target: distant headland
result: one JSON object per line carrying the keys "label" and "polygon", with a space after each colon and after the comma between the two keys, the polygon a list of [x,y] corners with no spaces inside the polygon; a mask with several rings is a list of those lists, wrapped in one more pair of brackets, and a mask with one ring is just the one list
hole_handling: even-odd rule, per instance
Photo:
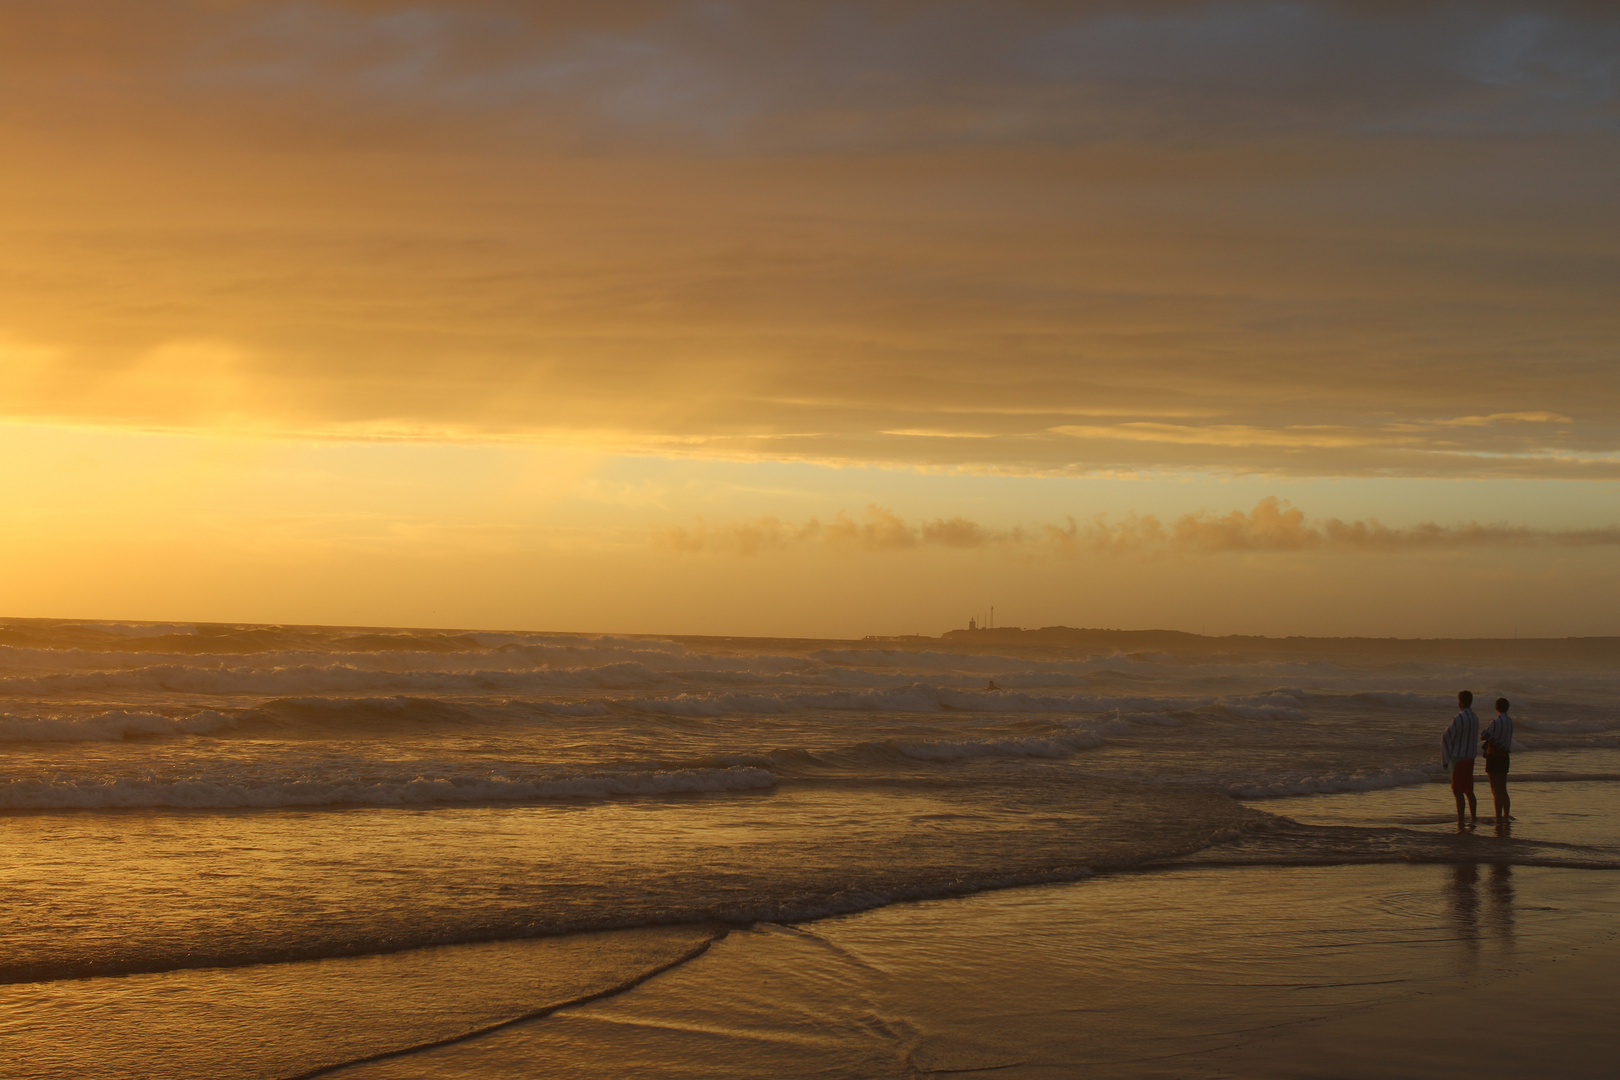
{"label": "distant headland", "polygon": [[868,638],[864,641],[930,642],[952,648],[992,646],[1028,649],[1034,651],[1199,654],[1239,654],[1306,659],[1348,655],[1413,661],[1498,662],[1517,660],[1603,662],[1620,664],[1620,637],[1516,638],[1487,637],[1463,638],[1331,637],[1238,635],[1208,636],[1182,631],[1154,629],[1136,630],[1050,626],[1033,629],[1017,627],[974,627],[947,631],[938,637]]}

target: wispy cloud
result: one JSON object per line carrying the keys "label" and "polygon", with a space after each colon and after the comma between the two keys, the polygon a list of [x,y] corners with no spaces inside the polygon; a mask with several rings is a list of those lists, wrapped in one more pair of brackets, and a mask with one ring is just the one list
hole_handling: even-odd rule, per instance
{"label": "wispy cloud", "polygon": [[820,523],[814,520],[798,525],[787,524],[772,515],[739,522],[731,522],[712,525],[699,518],[692,527],[674,527],[658,531],[655,538],[656,545],[683,554],[706,552],[751,556],[767,552],[778,551],[819,539],[822,533]]}
{"label": "wispy cloud", "polygon": [[669,528],[656,533],[655,544],[680,553],[713,552],[749,556],[797,547],[815,546],[834,551],[896,552],[930,547],[964,549],[982,548],[997,544],[1018,543],[1025,539],[1022,530],[993,530],[961,516],[913,522],[906,521],[890,510],[871,503],[858,517],[841,511],[825,524],[814,518],[801,523],[786,523],[771,515],[738,522],[711,524],[700,519],[692,526]]}
{"label": "wispy cloud", "polygon": [[658,531],[654,541],[660,546],[686,555],[703,552],[747,556],[792,549],[834,552],[903,552],[927,549],[999,549],[1058,558],[1168,554],[1213,556],[1234,553],[1336,552],[1369,554],[1495,548],[1620,546],[1620,526],[1574,530],[1543,530],[1504,524],[1386,526],[1375,519],[1349,521],[1333,518],[1311,523],[1301,510],[1270,496],[1248,511],[1190,513],[1166,523],[1154,515],[1130,515],[1114,521],[1103,515],[1083,523],[1070,516],[1064,523],[996,528],[960,516],[909,522],[885,507],[869,504],[858,518],[841,511],[826,525],[815,518],[795,525],[771,516],[726,524],[703,523]]}
{"label": "wispy cloud", "polygon": [[1522,411],[1518,412],[1497,413],[1483,416],[1466,416],[1434,421],[1435,426],[1484,427],[1506,422],[1570,424],[1574,422],[1570,417],[1548,411]]}
{"label": "wispy cloud", "polygon": [[1327,449],[1367,446],[1411,445],[1421,441],[1413,436],[1394,436],[1384,432],[1329,425],[1289,425],[1277,428],[1266,428],[1250,425],[1177,425],[1154,422],[1127,422],[1111,426],[1095,425],[1068,425],[1052,428],[1053,433],[1091,440],[1115,440],[1232,447],[1273,447]]}

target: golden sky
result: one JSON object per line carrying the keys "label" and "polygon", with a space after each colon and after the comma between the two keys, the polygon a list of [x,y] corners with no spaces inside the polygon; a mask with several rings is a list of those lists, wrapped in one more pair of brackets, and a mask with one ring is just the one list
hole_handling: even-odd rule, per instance
{"label": "golden sky", "polygon": [[995,603],[1003,621],[1289,633],[1620,633],[1620,15],[1604,4],[1170,3],[457,3],[42,0],[0,6],[0,604],[5,614],[506,626],[546,629],[834,634],[938,632]]}

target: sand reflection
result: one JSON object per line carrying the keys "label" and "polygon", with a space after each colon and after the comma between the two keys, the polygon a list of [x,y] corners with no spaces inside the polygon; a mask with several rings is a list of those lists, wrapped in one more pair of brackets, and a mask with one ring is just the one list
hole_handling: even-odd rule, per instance
{"label": "sand reflection", "polygon": [[1461,863],[1453,866],[1445,890],[1447,917],[1455,939],[1464,944],[1470,957],[1476,955],[1479,946],[1481,901],[1479,891],[1479,869],[1476,863]]}
{"label": "sand reflection", "polygon": [[1486,887],[1486,920],[1490,932],[1504,947],[1511,948],[1515,939],[1515,917],[1514,906],[1515,894],[1512,865],[1507,864],[1495,864],[1490,867]]}
{"label": "sand reflection", "polygon": [[1482,878],[1480,864],[1470,862],[1453,865],[1444,888],[1447,919],[1455,939],[1463,945],[1470,959],[1477,958],[1482,938],[1487,937],[1510,949],[1515,939],[1514,885],[1512,865],[1491,863]]}

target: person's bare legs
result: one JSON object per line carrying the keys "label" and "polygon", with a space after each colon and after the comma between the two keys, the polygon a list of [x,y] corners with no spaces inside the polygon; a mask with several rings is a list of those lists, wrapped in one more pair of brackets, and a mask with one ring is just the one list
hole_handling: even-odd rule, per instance
{"label": "person's bare legs", "polygon": [[1510,817],[1511,800],[1508,794],[1505,774],[1488,774],[1494,803],[1495,816],[1498,822],[1507,821]]}
{"label": "person's bare legs", "polygon": [[1457,809],[1458,827],[1462,829],[1471,825],[1477,825],[1477,800],[1474,791],[1470,789],[1466,793],[1466,801],[1469,819],[1465,821],[1464,813],[1465,793],[1460,791],[1453,791]]}

